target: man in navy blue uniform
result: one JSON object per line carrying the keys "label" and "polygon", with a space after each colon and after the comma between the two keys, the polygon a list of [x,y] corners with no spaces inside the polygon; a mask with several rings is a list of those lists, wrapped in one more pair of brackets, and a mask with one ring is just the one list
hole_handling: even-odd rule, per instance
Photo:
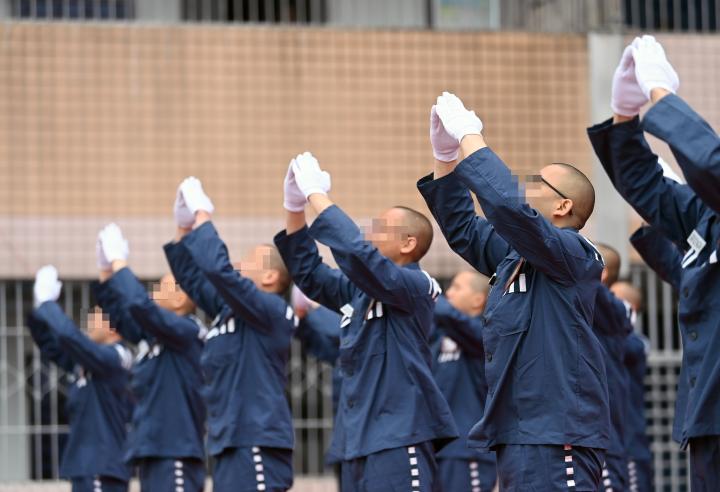
{"label": "man in navy blue uniform", "polygon": [[[322,306],[308,298],[294,285],[291,298],[294,311],[300,321],[295,334],[307,351],[314,357],[332,366],[332,390],[333,416],[337,413],[342,380],[338,363],[341,331],[340,329],[341,315]],[[332,460],[327,464],[333,464]]]}
{"label": "man in navy blue uniform", "polygon": [[205,397],[208,410],[208,453],[215,458],[213,489],[220,492],[285,491],[293,484],[292,453],[294,442],[291,414],[286,396],[286,367],[290,354],[290,344],[297,322],[294,312],[281,296],[290,285],[289,275],[276,249],[271,244],[254,247],[241,261],[237,270],[231,264],[226,247],[210,219],[214,208],[198,179],[190,177],[181,184],[175,206],[175,213],[178,229],[176,241],[165,246],[166,255],[175,277],[183,289],[213,321],[201,359],[206,382]]}
{"label": "man in navy blue uniform", "polygon": [[177,288],[172,276],[166,276],[154,287],[151,299],[142,285],[127,266],[128,244],[117,225],[111,223],[99,233],[98,261],[101,282],[94,287],[99,304],[108,314],[113,325],[124,338],[138,345],[139,352],[132,371],[132,389],[136,400],[125,458],[128,463],[138,466],[141,490],[152,492],[195,492],[203,490],[205,478],[204,459],[205,406],[201,394],[203,383],[200,360],[206,330],[194,315],[195,306],[185,293]]}
{"label": "man in navy blue uniform", "polygon": [[48,265],[38,271],[34,286],[34,309],[27,319],[31,334],[43,356],[53,361],[70,375],[71,385],[67,401],[70,431],[60,466],[60,476],[72,481],[72,492],[127,492],[130,469],[123,461],[123,449],[126,438],[126,427],[132,411],[131,398],[128,385],[132,353],[120,343],[120,337],[111,327],[101,310],[93,309],[87,316],[87,336],[80,331],[57,304],[61,289],[56,269]]}
{"label": "man in navy blue uniform", "polygon": [[[393,491],[422,492],[440,490],[434,451],[458,436],[451,412],[431,373],[431,356],[428,341],[432,325],[434,298],[439,294],[439,285],[417,265],[432,242],[432,226],[421,213],[402,207],[393,207],[375,221],[365,237],[349,217],[328,198],[330,178],[311,154],[306,152],[292,159],[285,182],[285,207],[287,211],[287,229],[276,236],[275,241],[297,285],[309,297],[332,310],[343,313],[339,363],[343,380],[330,454],[341,458],[342,492],[362,491],[373,492]],[[322,262],[314,240],[328,245],[340,269],[333,269]],[[311,227],[307,228],[304,210],[307,199],[318,216]]]}
{"label": "man in navy blue uniform", "polygon": [[[482,136],[482,121],[453,94],[444,93],[431,112],[431,140],[435,157],[435,173],[420,180],[418,186],[452,249],[481,273],[494,278],[484,315],[483,337],[488,395],[483,416],[470,432],[469,446],[496,450],[500,490],[597,490],[601,483],[601,472],[610,432],[607,382],[602,348],[592,329],[595,302],[603,266],[601,256],[592,244],[579,234],[594,208],[594,189],[588,179],[570,164],[554,164],[543,167],[538,175],[530,177],[526,197],[504,162],[487,147]],[[477,217],[469,190],[475,194],[488,220]],[[465,159],[456,166],[458,151],[462,151]]]}
{"label": "man in navy blue uniform", "polygon": [[[654,491],[653,480],[652,454],[649,439],[646,432],[645,401],[645,388],[644,383],[647,365],[647,358],[650,346],[649,341],[639,331],[635,331],[628,336],[626,341],[624,362],[628,374],[629,388],[626,423],[626,430],[625,440],[628,459],[628,491],[633,492],[650,492]],[[617,281],[610,286],[613,294],[625,303],[634,325],[642,306],[642,295],[638,289],[627,281]]]}
{"label": "man in navy blue uniform", "polygon": [[606,454],[606,462],[603,472],[603,489],[618,492],[626,491],[629,483],[626,438],[628,430],[626,421],[628,412],[629,384],[627,370],[625,366],[625,352],[628,337],[633,329],[630,312],[622,300],[616,297],[609,288],[618,280],[621,263],[620,254],[607,244],[595,243],[603,257],[605,266],[601,278],[602,284],[598,290],[594,315],[593,328],[602,346],[605,356],[609,397],[611,426],[610,444]]}
{"label": "man in navy blue uniform", "polygon": [[[715,301],[720,287],[720,265],[718,259],[720,195],[712,184],[710,189],[703,185],[704,180],[711,183],[718,170],[718,137],[704,120],[674,94],[679,84],[677,75],[665,56],[663,49],[651,36],[645,36],[626,48],[614,77],[612,105],[615,117],[588,129],[589,136],[596,153],[606,169],[611,169],[617,189],[642,217],[685,252],[681,265],[679,321],[683,347],[683,356],[676,407],[673,436],[683,447],[690,446],[691,483],[694,491],[716,490],[720,481],[720,401],[717,397],[717,388],[720,383],[720,367],[716,362],[720,344],[720,309]],[[680,184],[663,176],[662,170],[644,137],[645,130],[668,143],[691,186]],[[653,104],[641,123],[638,117],[640,107],[650,99]]]}
{"label": "man in navy blue uniform", "polygon": [[449,404],[461,437],[442,449],[437,455],[439,474],[444,491],[463,492],[488,492],[493,490],[497,479],[497,472],[494,452],[482,452],[467,446],[467,436],[471,428],[483,414],[487,392],[484,370],[485,353],[482,338],[482,315],[489,289],[488,278],[476,272],[463,271],[455,275],[445,295],[438,298],[434,312],[435,330],[433,334],[433,372],[437,383]]}

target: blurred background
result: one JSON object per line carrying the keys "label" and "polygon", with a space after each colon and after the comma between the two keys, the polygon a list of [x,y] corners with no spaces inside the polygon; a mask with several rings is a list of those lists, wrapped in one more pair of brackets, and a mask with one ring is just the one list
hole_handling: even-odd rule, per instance
{"label": "blurred background", "polygon": [[[442,90],[452,90],[483,118],[488,143],[520,174],[554,161],[572,162],[593,178],[599,196],[594,217],[584,232],[589,238],[616,246],[625,260],[624,271],[645,293],[646,307],[638,326],[651,340],[646,399],[648,430],[652,439],[657,491],[688,491],[685,453],[670,439],[681,346],[676,328],[673,292],[640,262],[627,240],[641,222],[614,191],[592,153],[584,129],[610,116],[610,80],[624,46],[638,33],[653,32],[664,45],[681,78],[680,94],[716,127],[720,121],[720,35],[720,0],[0,0],[0,483],[55,480],[66,433],[65,384],[60,371],[42,361],[23,322],[32,302],[31,281],[38,266],[56,264],[65,283],[62,305],[77,318],[93,301],[88,284],[96,277],[95,240],[100,226],[116,220],[130,240],[132,268],[149,282],[168,270],[161,248],[174,234],[172,207],[177,185],[189,174],[200,178],[216,206],[216,222],[235,259],[250,245],[269,241],[283,227],[282,182],[290,157],[310,149],[333,175],[333,198],[361,223],[393,204],[407,205],[427,212],[414,182],[433,168],[428,135],[429,109]],[[331,370],[293,346],[289,393],[297,437],[295,473],[307,477],[332,476],[321,460],[332,429]],[[445,282],[464,265],[439,234],[423,267]],[[653,148],[674,166],[669,149],[653,140]]]}

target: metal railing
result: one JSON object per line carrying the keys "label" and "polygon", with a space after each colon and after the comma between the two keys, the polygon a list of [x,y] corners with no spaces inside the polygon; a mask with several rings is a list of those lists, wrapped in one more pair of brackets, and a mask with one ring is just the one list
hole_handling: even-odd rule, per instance
{"label": "metal railing", "polygon": [[13,18],[41,20],[100,21],[113,21],[134,19],[135,13],[135,0],[10,0],[10,12]]}
{"label": "metal railing", "polygon": [[[24,315],[31,307],[32,287],[29,281],[1,281],[0,286],[0,455],[11,459],[0,465],[0,479],[57,479],[58,465],[67,428],[64,407],[66,388],[62,372],[50,364],[43,363],[24,323]],[[639,321],[641,330],[651,341],[651,352],[646,379],[646,413],[654,458],[656,490],[672,492],[687,490],[687,456],[671,438],[672,421],[681,356],[676,319],[676,298],[669,286],[659,281],[655,274],[643,266],[633,266],[630,279],[644,291],[646,308]],[[296,433],[295,471],[299,474],[330,474],[323,464],[323,454],[329,443],[332,429],[332,378],[330,367],[306,355],[299,343],[294,342],[288,371],[290,384],[288,392]],[[69,281],[64,283],[61,305],[76,319],[92,304],[89,281]]]}

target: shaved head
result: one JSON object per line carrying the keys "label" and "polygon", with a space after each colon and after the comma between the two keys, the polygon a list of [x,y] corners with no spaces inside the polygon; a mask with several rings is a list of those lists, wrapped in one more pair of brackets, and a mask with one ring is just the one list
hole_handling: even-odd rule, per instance
{"label": "shaved head", "polygon": [[559,191],[573,202],[573,215],[576,219],[576,225],[579,230],[583,227],[594,210],[595,198],[595,191],[593,186],[587,176],[574,166],[566,163],[553,163],[544,167],[541,173],[543,176],[548,175],[545,179],[553,185]]}
{"label": "shaved head", "polygon": [[618,281],[611,285],[610,289],[615,296],[620,299],[629,303],[637,313],[643,309],[643,299],[641,291],[628,281]]}
{"label": "shaved head", "polygon": [[417,245],[413,254],[413,261],[419,261],[426,254],[429,249],[433,239],[433,228],[431,223],[427,217],[421,213],[408,207],[402,206],[396,206],[392,208],[403,212],[403,224],[406,228],[408,236],[416,238]]}
{"label": "shaved head", "polygon": [[603,257],[607,274],[605,285],[610,286],[617,282],[619,275],[621,264],[621,258],[619,252],[609,245],[602,243],[594,243]]}
{"label": "shaved head", "polygon": [[285,292],[289,287],[291,282],[291,278],[284,262],[279,252],[275,246],[270,244],[261,244],[249,250],[240,262],[233,263],[233,267],[240,272],[241,275],[250,279],[259,287],[266,291],[281,294]]}
{"label": "shaved head", "polygon": [[457,275],[465,275],[469,280],[469,284],[473,291],[477,293],[486,294],[489,292],[490,285],[489,284],[489,279],[485,276],[476,271],[465,270]]}
{"label": "shaved head", "polygon": [[261,248],[266,261],[265,267],[269,270],[273,270],[277,271],[279,276],[278,285],[278,292],[285,292],[289,287],[291,282],[291,278],[286,266],[278,250],[274,245],[268,244],[264,244],[258,247]]}

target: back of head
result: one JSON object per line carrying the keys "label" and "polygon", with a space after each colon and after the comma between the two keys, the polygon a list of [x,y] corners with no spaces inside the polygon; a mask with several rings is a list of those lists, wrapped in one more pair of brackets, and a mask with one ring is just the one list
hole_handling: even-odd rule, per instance
{"label": "back of head", "polygon": [[642,311],[643,307],[643,297],[641,291],[628,281],[622,280],[616,282],[610,286],[610,289],[616,297],[630,304],[635,311],[638,312]]}
{"label": "back of head", "polygon": [[416,246],[412,253],[412,260],[416,262],[421,260],[427,253],[432,243],[434,234],[432,224],[428,218],[423,214],[411,208],[403,206],[394,206],[393,208],[403,212],[404,224],[408,236],[416,239]]}
{"label": "back of head", "polygon": [[274,245],[268,244],[264,244],[260,246],[263,248],[264,264],[263,265],[266,270],[273,272],[277,274],[274,286],[272,290],[279,294],[285,293],[288,289],[291,283],[291,277],[287,268],[278,250]]}
{"label": "back of head", "polygon": [[569,198],[573,201],[573,215],[577,220],[576,228],[582,229],[593,212],[595,203],[595,192],[594,187],[588,177],[581,171],[571,164],[565,163],[557,162],[550,165],[556,166],[564,171],[560,176],[559,182],[553,183]]}
{"label": "back of head", "polygon": [[596,246],[603,258],[605,265],[605,271],[603,277],[603,282],[606,286],[610,286],[617,282],[621,266],[621,258],[619,253],[615,248],[603,243],[595,243]]}

